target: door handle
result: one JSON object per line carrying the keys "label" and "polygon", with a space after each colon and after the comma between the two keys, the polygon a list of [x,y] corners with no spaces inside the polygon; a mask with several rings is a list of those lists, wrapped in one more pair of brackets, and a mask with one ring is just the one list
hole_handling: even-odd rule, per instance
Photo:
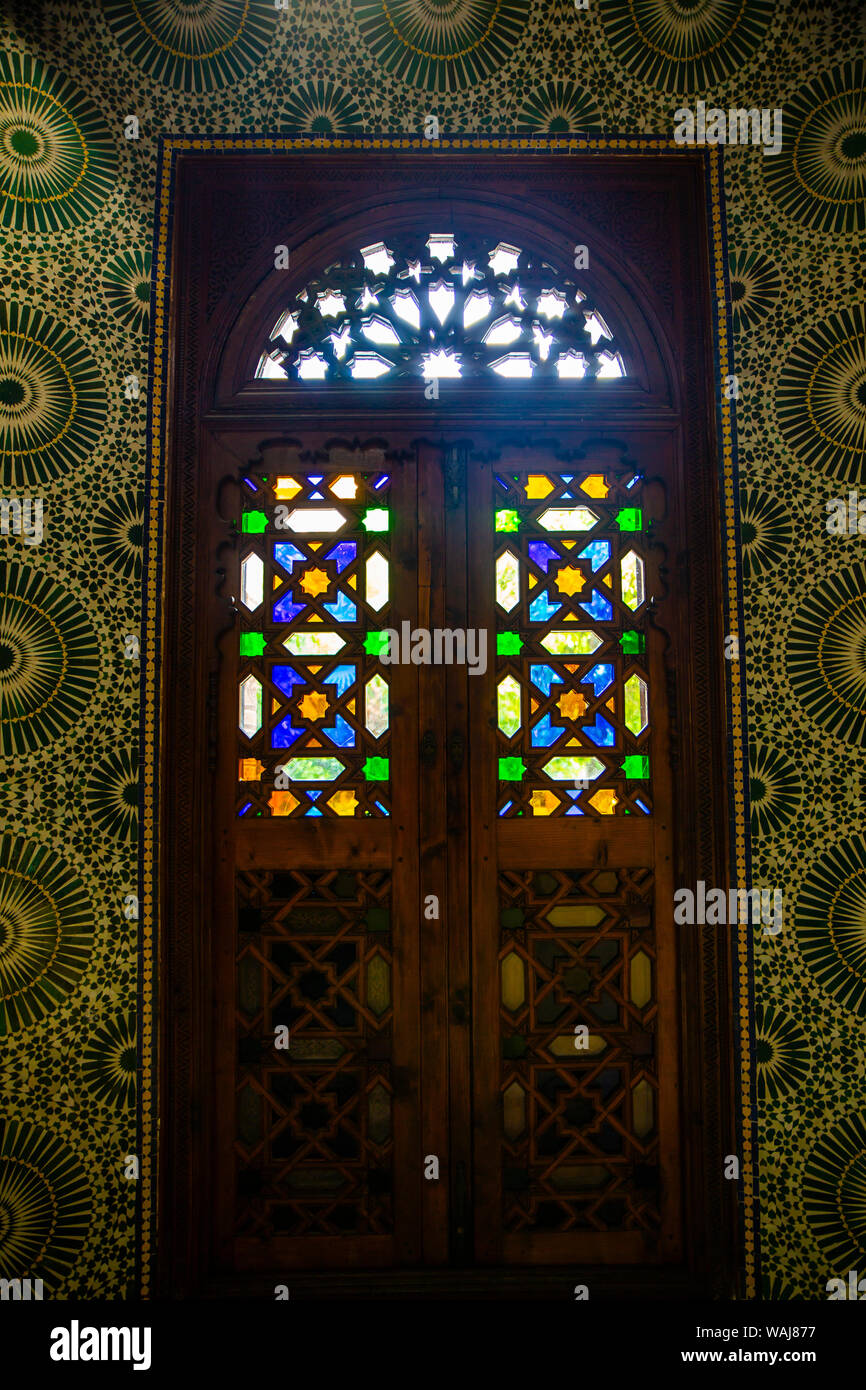
{"label": "door handle", "polygon": [[436,738],[434,731],[428,728],[422,736],[420,747],[420,758],[423,765],[427,768],[431,768],[435,764],[437,751]]}
{"label": "door handle", "polygon": [[449,737],[448,747],[449,759],[452,767],[455,772],[460,772],[463,768],[465,757],[465,741],[462,732],[457,730],[453,730]]}

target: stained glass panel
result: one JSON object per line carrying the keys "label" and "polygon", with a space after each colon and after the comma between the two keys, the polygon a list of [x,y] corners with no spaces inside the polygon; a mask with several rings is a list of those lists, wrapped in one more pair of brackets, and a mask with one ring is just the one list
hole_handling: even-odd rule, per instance
{"label": "stained glass panel", "polygon": [[239,698],[239,816],[316,818],[389,815],[389,677],[370,649],[387,623],[390,600],[389,474],[364,470],[348,473],[344,469],[251,477],[251,495],[240,527],[246,538],[240,572]]}
{"label": "stained glass panel", "polygon": [[[497,664],[498,722],[503,756],[499,757],[500,816],[614,816],[651,814],[650,769],[651,706],[644,630],[646,603],[646,565],[642,550],[645,522],[640,497],[642,479],[630,470],[601,470],[590,461],[583,472],[532,470],[494,474],[491,528],[496,539],[494,581],[497,609]],[[592,508],[574,502],[581,494],[592,499]]]}

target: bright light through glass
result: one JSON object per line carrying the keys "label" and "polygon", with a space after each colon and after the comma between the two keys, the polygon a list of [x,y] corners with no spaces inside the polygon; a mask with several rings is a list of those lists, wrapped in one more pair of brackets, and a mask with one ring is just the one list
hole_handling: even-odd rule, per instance
{"label": "bright light through glass", "polygon": [[455,240],[452,234],[431,234],[426,243],[431,256],[443,263],[453,258],[455,251]]}
{"label": "bright light through glass", "polygon": [[420,306],[413,291],[408,288],[398,288],[392,298],[391,302],[395,312],[398,316],[417,330],[420,330]]}
{"label": "bright light through glass", "polygon": [[401,340],[394,327],[385,319],[377,315],[372,315],[369,319],[362,321],[361,327],[364,335],[371,341],[379,345],[396,346],[400,344]]}
{"label": "bright light through glass", "polygon": [[449,349],[442,349],[425,354],[422,361],[424,379],[443,378],[459,378],[462,370],[458,356]]}
{"label": "bright light through glass", "polygon": [[435,284],[430,286],[428,290],[429,301],[434,312],[440,323],[443,327],[454,304],[455,296],[454,287],[441,280]]}
{"label": "bright light through glass", "polygon": [[360,351],[355,353],[350,366],[350,370],[354,379],[372,379],[382,376],[391,370],[391,363],[376,353]]}
{"label": "bright light through glass", "polygon": [[597,379],[618,379],[626,376],[621,359],[618,354],[607,351],[599,354],[599,360],[602,364],[597,374]]}
{"label": "bright light through glass", "polygon": [[507,274],[517,269],[520,253],[520,249],[501,241],[489,256],[489,264],[495,276]]}
{"label": "bright light through glass", "polygon": [[272,356],[264,353],[259,363],[256,373],[256,379],[272,379],[285,380],[287,375],[278,356]]}
{"label": "bright light through glass", "polygon": [[350,325],[347,323],[338,330],[333,331],[330,335],[330,339],[336,357],[340,360],[344,358],[351,342]]}
{"label": "bright light through glass", "polygon": [[380,242],[361,249],[360,253],[364,260],[365,267],[375,275],[388,274],[395,261],[384,242]]}
{"label": "bright light through glass", "polygon": [[491,363],[491,369],[499,375],[510,378],[529,378],[533,375],[534,364],[528,353],[513,352]]}
{"label": "bright light through glass", "polygon": [[272,331],[271,338],[281,338],[287,345],[291,344],[292,339],[298,328],[298,313],[289,311],[285,311],[279,318]]}
{"label": "bright light through glass", "polygon": [[492,304],[492,297],[487,291],[473,290],[466,299],[464,305],[463,318],[464,328],[469,328],[489,314]]}
{"label": "bright light through glass", "polygon": [[543,290],[539,297],[537,304],[537,312],[549,320],[562,317],[567,307],[567,298],[565,294],[554,290]]}
{"label": "bright light through glass", "polygon": [[345,301],[341,293],[330,290],[324,290],[317,293],[316,306],[323,317],[332,316],[336,317],[341,314],[346,312]]}
{"label": "bright light through glass", "polygon": [[306,380],[324,379],[328,370],[328,363],[322,354],[312,349],[302,353],[294,364],[301,379]]}
{"label": "bright light through glass", "polygon": [[584,311],[586,331],[590,333],[592,344],[595,345],[602,336],[610,340],[613,336],[604,321],[596,311]]}
{"label": "bright light through glass", "polygon": [[503,316],[494,322],[483,336],[483,342],[489,346],[501,346],[510,344],[520,337],[522,330],[522,322],[513,316]]}
{"label": "bright light through glass", "polygon": [[582,354],[570,348],[568,351],[560,355],[556,363],[556,369],[560,378],[579,379],[584,378],[586,371],[586,361]]}

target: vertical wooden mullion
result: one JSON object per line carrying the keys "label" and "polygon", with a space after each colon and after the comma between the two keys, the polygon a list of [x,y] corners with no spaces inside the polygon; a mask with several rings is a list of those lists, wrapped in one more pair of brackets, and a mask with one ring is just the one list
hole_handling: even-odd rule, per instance
{"label": "vertical wooden mullion", "polygon": [[[469,770],[473,747],[468,705],[468,688],[481,677],[469,675],[469,664],[446,666],[446,811],[448,910],[445,936],[447,952],[449,1001],[448,1060],[452,1208],[451,1217],[451,1261],[458,1265],[470,1264],[472,1251],[471,1217],[473,1178],[471,1122],[472,1114],[472,976],[471,953],[472,925],[469,872],[470,819],[469,812]],[[467,576],[467,521],[466,488],[459,483],[464,476],[465,450],[451,445],[447,467],[445,495],[445,619],[447,628],[464,631],[471,625],[468,609]]]}
{"label": "vertical wooden mullion", "polygon": [[501,1137],[498,944],[496,775],[497,752],[495,676],[496,624],[494,601],[492,482],[490,465],[472,460],[467,472],[468,561],[469,624],[488,632],[488,662],[486,674],[468,679],[471,742],[470,757],[470,843],[469,866],[471,905],[472,955],[473,1147],[474,1171],[473,1196],[475,1260],[481,1264],[497,1264],[501,1258],[502,1206],[500,1150]]}
{"label": "vertical wooden mullion", "polygon": [[[414,920],[420,943],[421,1090],[420,1095],[421,1141],[417,1179],[421,1188],[424,1264],[445,1265],[449,1251],[449,1180],[450,1164],[448,1078],[448,1032],[449,1002],[447,960],[447,936],[451,910],[447,878],[445,795],[445,671],[442,665],[413,666],[418,681],[416,745],[430,749],[426,761],[420,761],[418,788],[418,876]],[[418,628],[431,630],[444,625],[445,552],[441,450],[421,444],[418,454],[418,543]],[[439,1160],[439,1180],[424,1178],[424,1158],[434,1154]],[[439,919],[427,919],[424,914],[424,901],[433,895],[439,900]]]}

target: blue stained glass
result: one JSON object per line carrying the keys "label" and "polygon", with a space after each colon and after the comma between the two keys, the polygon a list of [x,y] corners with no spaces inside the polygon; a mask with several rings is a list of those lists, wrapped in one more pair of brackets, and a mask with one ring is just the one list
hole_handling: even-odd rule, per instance
{"label": "blue stained glass", "polygon": [[245,815],[247,811],[251,808],[252,804],[251,802],[247,802],[240,810],[238,813],[239,817]]}
{"label": "blue stained glass", "polygon": [[499,810],[499,815],[502,816],[506,815],[511,808],[514,803],[510,800]]}
{"label": "blue stained glass", "polygon": [[290,622],[307,607],[306,603],[294,603],[291,594],[286,594],[273,608],[273,621],[286,623]]}
{"label": "blue stained glass", "polygon": [[293,564],[298,561],[306,562],[307,556],[297,547],[289,542],[276,542],[274,546],[274,558],[288,573],[292,573]]}
{"label": "blue stained glass", "polygon": [[563,683],[561,676],[550,665],[531,665],[530,670],[530,677],[532,681],[546,696],[550,695],[552,683]]}
{"label": "blue stained glass", "polygon": [[614,666],[609,663],[600,663],[591,668],[581,679],[581,683],[593,683],[594,695],[598,697],[612,682],[614,678]]}
{"label": "blue stained glass", "polygon": [[250,479],[245,477],[243,481],[247,487],[249,487],[252,492],[257,493],[259,489],[256,486]]}
{"label": "blue stained glass", "polygon": [[627,483],[627,487],[630,489],[635,486],[642,481],[642,475],[636,475]]}
{"label": "blue stained glass", "polygon": [[325,609],[337,622],[352,622],[356,620],[357,612],[356,605],[342,591],[338,591],[338,597],[336,602],[323,604]]}
{"label": "blue stained glass", "polygon": [[315,801],[320,797],[322,793],[322,789],[307,789],[306,793],[308,798]]}
{"label": "blue stained glass", "polygon": [[335,725],[329,728],[324,728],[323,732],[339,747],[355,747],[355,732],[351,725],[338,713],[335,716]]}
{"label": "blue stained glass", "polygon": [[509,490],[509,484],[503,478],[498,475],[494,475],[495,480],[500,487],[506,492],[510,491]]}
{"label": "blue stained glass", "polygon": [[305,813],[305,817],[322,817],[323,813],[316,807],[310,807]]}
{"label": "blue stained glass", "polygon": [[373,483],[374,490],[379,490],[389,482],[389,475],[383,474],[378,476]]}
{"label": "blue stained glass", "polygon": [[593,573],[609,561],[611,550],[610,542],[602,540],[594,540],[580,552],[579,559],[590,559]]}
{"label": "blue stained glass", "polygon": [[341,573],[343,569],[355,559],[357,554],[357,543],[352,541],[341,541],[325,556],[326,560],[336,560],[338,573]]}
{"label": "blue stained glass", "polygon": [[649,815],[650,813],[649,807],[638,797],[635,797],[635,803],[645,814]]}
{"label": "blue stained glass", "polygon": [[287,748],[303,733],[304,729],[294,729],[291,724],[291,715],[287,715],[274,729],[271,736],[271,743],[274,748]]}
{"label": "blue stained glass", "polygon": [[550,560],[557,560],[561,558],[558,552],[545,541],[531,541],[528,546],[529,556],[536,565],[547,573]]}
{"label": "blue stained glass", "polygon": [[572,481],[574,475],[567,475],[561,474],[560,476],[563,482],[568,483]]}
{"label": "blue stained glass", "polygon": [[324,500],[324,494],[320,491],[315,491],[310,494],[309,500]]}
{"label": "blue stained glass", "polygon": [[381,811],[384,816],[389,817],[391,812],[379,801],[377,799],[374,803],[377,808]]}
{"label": "blue stained glass", "polygon": [[581,726],[583,731],[590,740],[598,746],[613,746],[615,737],[614,728],[598,713],[594,726]]}
{"label": "blue stained glass", "polygon": [[585,813],[580,809],[573,806],[564,813],[567,815],[582,815]]}
{"label": "blue stained glass", "polygon": [[581,793],[579,789],[565,788],[566,793],[570,796],[573,800],[577,798]]}
{"label": "blue stained glass", "polygon": [[328,683],[336,685],[338,698],[342,697],[345,692],[356,680],[356,666],[349,664],[343,664],[336,667],[327,675],[322,678],[323,683]]}
{"label": "blue stained glass", "polygon": [[284,694],[291,696],[294,685],[303,685],[307,683],[304,677],[298,674],[290,665],[275,665],[271,671],[271,679]]}
{"label": "blue stained glass", "polygon": [[594,590],[592,601],[588,603],[581,603],[580,606],[596,621],[610,621],[613,615],[612,605],[598,590]]}
{"label": "blue stained glass", "polygon": [[551,604],[549,599],[548,592],[545,590],[533,600],[529,608],[529,618],[531,622],[545,622],[562,608],[560,603]]}
{"label": "blue stained glass", "polygon": [[549,747],[559,739],[565,731],[563,726],[553,726],[550,712],[531,729],[531,742],[533,747]]}

